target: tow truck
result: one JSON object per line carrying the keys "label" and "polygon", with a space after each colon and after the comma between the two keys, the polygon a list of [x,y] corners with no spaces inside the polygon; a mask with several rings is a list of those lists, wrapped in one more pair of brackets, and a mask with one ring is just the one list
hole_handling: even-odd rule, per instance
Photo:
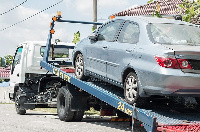
{"label": "tow truck", "polygon": [[[196,131],[200,131],[200,119],[198,110],[189,114],[180,113],[172,109],[167,110],[168,106],[163,106],[163,109],[159,110],[157,106],[155,110],[151,107],[147,108],[140,108],[135,105],[131,105],[126,102],[123,96],[119,91],[113,90],[113,86],[94,78],[91,78],[85,81],[80,80],[75,77],[74,73],[70,73],[65,71],[60,68],[61,62],[51,60],[51,61],[48,60],[49,56],[49,51],[52,46],[51,42],[52,36],[55,33],[54,28],[55,23],[70,23],[85,24],[102,25],[102,23],[81,21],[65,20],[61,19],[61,14],[59,11],[58,14],[52,18],[50,28],[43,59],[40,63],[41,68],[45,69],[54,76],[60,77],[59,78],[66,83],[61,83],[59,88],[57,90],[57,110],[60,120],[65,121],[80,121],[83,117],[84,111],[88,109],[88,106],[95,106],[103,111],[107,108],[116,110],[126,114],[132,118],[132,128],[135,120],[140,121],[147,132],[155,132],[159,131],[164,132],[173,132]],[[20,109],[27,109],[24,104],[30,105],[38,103],[33,100],[31,102],[26,100],[21,100],[21,97],[25,97],[29,94],[23,91],[19,91],[18,96],[18,101],[23,107]],[[71,63],[66,63],[65,66],[71,66]]]}

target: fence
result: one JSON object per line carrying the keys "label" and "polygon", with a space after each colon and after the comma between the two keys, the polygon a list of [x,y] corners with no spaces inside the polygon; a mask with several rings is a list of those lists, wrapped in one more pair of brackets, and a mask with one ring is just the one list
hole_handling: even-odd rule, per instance
{"label": "fence", "polygon": [[0,79],[10,79],[10,69],[5,68],[1,67],[0,68]]}

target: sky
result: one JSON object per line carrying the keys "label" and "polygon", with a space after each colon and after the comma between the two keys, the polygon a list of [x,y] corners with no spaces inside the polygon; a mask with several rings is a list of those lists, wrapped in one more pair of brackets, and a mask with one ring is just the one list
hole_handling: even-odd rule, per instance
{"label": "sky", "polygon": [[[14,55],[15,50],[18,45],[23,42],[28,41],[46,41],[48,37],[49,29],[49,25],[51,21],[52,17],[56,15],[57,11],[62,11],[62,19],[69,20],[93,21],[93,0],[64,0],[59,4],[23,22],[19,23],[17,23],[52,5],[62,0],[0,0],[0,41],[1,39],[0,47],[1,45],[0,57],[3,57],[7,55]],[[119,12],[128,8],[146,4],[148,0],[97,0],[97,19],[99,22],[103,22],[107,21],[109,16],[112,14]],[[56,23],[55,28],[55,33],[52,40],[59,39],[64,42],[72,42],[73,38],[73,34],[78,31],[79,31],[81,35],[81,39],[87,37],[92,31],[92,25],[73,24],[67,23]],[[20,4],[25,1],[27,1],[24,4],[8,12],[7,11]],[[4,29],[16,23],[18,24],[6,29]],[[8,13],[1,14],[5,12]]]}

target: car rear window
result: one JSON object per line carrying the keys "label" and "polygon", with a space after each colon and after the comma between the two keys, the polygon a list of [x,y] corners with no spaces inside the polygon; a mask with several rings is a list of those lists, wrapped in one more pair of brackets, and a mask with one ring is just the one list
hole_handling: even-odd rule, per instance
{"label": "car rear window", "polygon": [[170,24],[149,24],[149,33],[152,40],[157,43],[164,44],[169,44],[186,45],[200,45],[200,28],[193,26],[186,25]]}

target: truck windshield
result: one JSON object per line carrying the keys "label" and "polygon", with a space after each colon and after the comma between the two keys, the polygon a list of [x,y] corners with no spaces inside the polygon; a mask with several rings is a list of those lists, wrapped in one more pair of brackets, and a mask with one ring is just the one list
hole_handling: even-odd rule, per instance
{"label": "truck windshield", "polygon": [[[67,48],[54,48],[54,58],[68,58],[69,56],[69,49]],[[42,46],[40,50],[40,54],[43,58],[44,54],[45,48],[47,46]],[[52,48],[50,48],[49,55],[49,57],[52,57]]]}
{"label": "truck windshield", "polygon": [[18,48],[16,54],[14,58],[14,65],[19,64],[21,59],[22,49],[24,48]]}
{"label": "truck windshield", "polygon": [[23,47],[19,47],[16,52],[13,60],[12,66],[11,70],[12,68],[11,73],[12,75],[15,68],[16,65],[19,64],[20,64],[21,56]]}
{"label": "truck windshield", "polygon": [[200,45],[200,28],[193,26],[186,25],[168,24],[149,24],[150,30],[150,35],[154,42],[162,44],[169,44],[186,45],[191,45],[195,46],[196,45]]}

